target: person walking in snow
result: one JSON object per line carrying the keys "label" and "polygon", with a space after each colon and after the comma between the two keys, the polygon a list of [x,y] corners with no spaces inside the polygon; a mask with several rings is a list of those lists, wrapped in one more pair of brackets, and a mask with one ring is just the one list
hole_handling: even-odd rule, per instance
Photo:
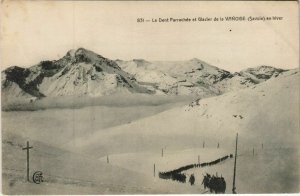
{"label": "person walking in snow", "polygon": [[191,185],[194,185],[195,179],[194,174],[191,174],[189,181]]}

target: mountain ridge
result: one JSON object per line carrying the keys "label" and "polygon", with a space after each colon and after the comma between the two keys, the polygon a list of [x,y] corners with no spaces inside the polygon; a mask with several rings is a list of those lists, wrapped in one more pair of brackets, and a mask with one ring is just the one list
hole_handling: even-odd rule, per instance
{"label": "mountain ridge", "polygon": [[81,96],[90,96],[95,97],[113,94],[118,92],[135,93],[166,95],[196,95],[202,97],[206,97],[218,95],[232,90],[239,89],[255,85],[277,76],[286,70],[275,68],[268,66],[261,66],[254,68],[250,68],[234,73],[216,67],[196,58],[191,59],[187,61],[148,61],[144,59],[134,59],[129,61],[117,60],[111,60],[100,55],[92,51],[82,48],[74,50],[70,50],[60,59],[51,61],[45,60],[28,68],[24,68],[17,66],[10,67],[2,71],[2,97],[6,98],[10,98],[14,97],[39,99],[45,97],[70,96],[68,95]]}

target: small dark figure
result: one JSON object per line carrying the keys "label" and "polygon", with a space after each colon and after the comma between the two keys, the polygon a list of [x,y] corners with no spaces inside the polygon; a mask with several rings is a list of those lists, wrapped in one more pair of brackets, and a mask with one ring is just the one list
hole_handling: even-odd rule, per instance
{"label": "small dark figure", "polygon": [[195,179],[194,175],[193,173],[190,177],[189,181],[191,185],[194,185]]}
{"label": "small dark figure", "polygon": [[221,193],[225,193],[226,189],[226,183],[224,178],[222,176],[221,178],[221,182],[220,191]]}
{"label": "small dark figure", "polygon": [[211,178],[210,174],[206,174],[203,179],[202,184],[204,185],[204,189],[207,189],[205,188],[209,187],[209,183]]}
{"label": "small dark figure", "polygon": [[210,193],[214,193],[213,192],[217,193],[216,189],[217,187],[216,188],[217,184],[217,178],[213,175],[210,180],[209,183],[208,188],[209,186],[210,192]]}

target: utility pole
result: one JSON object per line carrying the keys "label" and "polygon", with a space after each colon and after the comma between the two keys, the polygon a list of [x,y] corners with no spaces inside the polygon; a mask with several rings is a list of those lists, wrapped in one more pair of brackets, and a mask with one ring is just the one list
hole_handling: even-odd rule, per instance
{"label": "utility pole", "polygon": [[27,152],[27,180],[29,183],[29,150],[34,147],[30,146],[29,145],[29,141],[27,141],[27,145],[24,149],[23,147],[22,150],[26,150]]}
{"label": "utility pole", "polygon": [[164,154],[163,149],[162,147],[161,155],[163,158],[163,152]]}
{"label": "utility pole", "polygon": [[154,178],[155,176],[155,163],[154,165]]}
{"label": "utility pole", "polygon": [[236,166],[237,152],[238,137],[238,132],[236,135],[236,144],[235,153],[234,168],[233,183],[232,193],[235,194],[236,194],[235,177],[236,179]]}

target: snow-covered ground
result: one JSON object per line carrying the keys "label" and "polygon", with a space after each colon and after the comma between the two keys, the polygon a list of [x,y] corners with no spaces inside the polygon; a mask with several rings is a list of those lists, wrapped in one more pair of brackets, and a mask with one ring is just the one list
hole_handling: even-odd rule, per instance
{"label": "snow-covered ground", "polygon": [[[236,182],[237,192],[240,193],[294,193],[299,191],[299,175],[298,158],[298,154],[296,150],[291,148],[261,148],[257,147],[254,152],[254,156],[252,149],[244,150],[238,153],[237,164]],[[156,169],[156,177],[160,171],[161,172],[169,171],[186,165],[198,163],[198,154],[200,157],[200,163],[207,162],[220,158],[234,152],[219,148],[189,149],[172,151],[168,151],[166,147],[163,158],[159,152],[155,153],[130,153],[116,154],[109,156],[109,164],[124,168],[144,174],[148,176],[153,176],[154,164]],[[201,168],[194,168],[183,172],[189,178],[191,174],[194,174],[196,180],[195,182],[195,186],[203,188],[202,182],[203,176],[207,173],[224,177],[227,185],[226,193],[232,193],[233,170],[234,166],[234,158],[228,159],[221,163],[213,166],[209,166]],[[107,156],[100,158],[101,162],[106,163],[107,161]],[[178,186],[182,186],[182,184],[178,182]]]}
{"label": "snow-covered ground", "polygon": [[[117,107],[106,106],[71,109],[48,109],[39,111],[23,112],[2,112],[3,188],[5,194],[51,194],[55,193],[64,194],[159,193],[204,193],[205,191],[201,185],[202,176],[205,172],[224,176],[227,183],[226,193],[231,193],[233,166],[233,158],[222,163],[211,167],[197,168],[186,171],[187,176],[194,172],[196,179],[196,185],[192,186],[168,180],[163,180],[153,176],[154,163],[157,171],[169,171],[184,165],[197,163],[200,155],[200,162],[213,160],[234,153],[235,137],[239,132],[239,154],[237,164],[237,179],[236,184],[238,193],[270,193],[299,192],[299,182],[300,178],[299,165],[299,75],[298,70],[291,70],[277,77],[257,85],[242,90],[230,92],[219,96],[197,100],[190,104],[174,103],[170,105],[161,104],[157,105]],[[33,147],[31,151],[31,173],[37,170],[43,171],[45,182],[40,185],[25,182],[26,160],[25,151],[21,150],[28,139]],[[254,147],[255,153],[254,157],[252,151]],[[107,164],[107,155],[110,160]]]}

